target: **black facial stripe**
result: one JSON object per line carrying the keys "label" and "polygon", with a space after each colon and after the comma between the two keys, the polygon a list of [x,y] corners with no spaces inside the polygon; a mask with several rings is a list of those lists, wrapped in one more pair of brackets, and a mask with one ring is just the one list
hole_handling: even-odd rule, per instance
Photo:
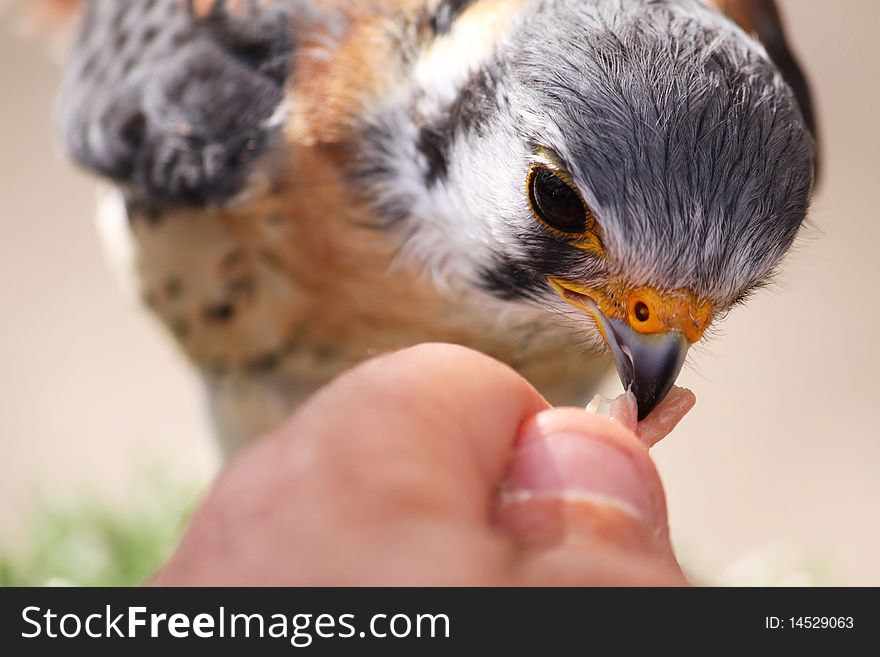
{"label": "black facial stripe", "polygon": [[557,276],[573,280],[588,279],[594,280],[602,274],[601,264],[594,257],[589,256],[567,243],[554,238],[536,235],[521,238],[525,248],[525,255],[515,259],[506,254],[498,254],[492,258],[492,264],[480,273],[479,286],[485,291],[503,300],[541,300],[549,291],[548,276]]}
{"label": "black facial stripe", "polygon": [[440,0],[433,12],[429,13],[424,19],[425,25],[430,32],[435,36],[439,36],[449,32],[458,16],[464,12],[468,7],[474,3],[474,0]]}
{"label": "black facial stripe", "polygon": [[454,127],[461,130],[472,131],[482,134],[484,128],[492,120],[498,109],[498,100],[496,90],[496,80],[490,75],[489,71],[496,68],[496,64],[487,64],[485,68],[475,72],[461,90],[458,96],[450,107],[449,113],[451,122]]}
{"label": "black facial stripe", "polygon": [[417,147],[424,156],[426,161],[426,168],[424,174],[426,183],[430,186],[435,185],[438,180],[447,178],[448,169],[447,155],[449,146],[449,129],[440,132],[431,127],[423,127],[420,131]]}
{"label": "black facial stripe", "polygon": [[484,71],[478,71],[472,75],[448,109],[443,118],[433,123],[421,127],[416,148],[424,155],[426,161],[425,180],[428,186],[433,186],[447,177],[449,153],[451,145],[457,134],[474,132],[480,134],[491,119],[497,107],[493,100],[494,80]]}
{"label": "black facial stripe", "polygon": [[493,257],[493,264],[480,272],[478,284],[481,289],[495,297],[507,301],[537,300],[546,286],[546,282],[525,267],[515,262],[503,255],[499,254]]}

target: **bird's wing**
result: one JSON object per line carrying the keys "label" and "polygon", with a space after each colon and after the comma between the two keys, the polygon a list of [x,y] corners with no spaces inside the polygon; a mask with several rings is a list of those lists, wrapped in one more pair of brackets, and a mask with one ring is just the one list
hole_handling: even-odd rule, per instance
{"label": "bird's wing", "polygon": [[66,80],[59,98],[59,126],[63,144],[76,161],[123,186],[129,198],[152,203],[200,205],[226,201],[240,191],[250,167],[267,151],[281,125],[271,120],[281,104],[296,42],[293,7],[304,8],[310,3],[264,2],[204,2],[197,0],[157,0],[153,2],[120,2],[116,0],[91,0],[84,7],[79,36],[69,56]]}
{"label": "bird's wing", "polygon": [[779,69],[796,96],[806,124],[814,137],[818,142],[818,128],[816,115],[809,83],[789,42],[783,18],[775,0],[703,0],[708,4],[719,10],[735,21],[745,31],[761,42],[770,57]]}
{"label": "bird's wing", "polygon": [[[349,355],[332,352],[333,340],[313,337],[312,293],[304,284],[328,262],[327,249],[316,248],[302,225],[319,226],[323,245],[341,243],[326,217],[347,198],[328,160],[301,148],[288,136],[290,108],[299,92],[293,87],[305,77],[295,61],[308,45],[320,60],[318,40],[328,41],[345,28],[336,0],[89,0],[80,6],[79,34],[70,51],[57,109],[61,144],[78,163],[113,182],[99,217],[104,232],[114,235],[109,255],[133,269],[137,292],[173,334],[205,378],[218,431],[232,445],[273,425],[302,397],[335,374]],[[302,189],[326,202],[303,203]]]}

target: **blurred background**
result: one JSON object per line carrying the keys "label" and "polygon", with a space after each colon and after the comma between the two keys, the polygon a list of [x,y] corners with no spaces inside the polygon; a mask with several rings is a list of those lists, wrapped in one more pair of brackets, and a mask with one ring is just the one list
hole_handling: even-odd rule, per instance
{"label": "blurred background", "polygon": [[[653,450],[667,489],[671,526],[680,557],[694,577],[712,583],[880,585],[880,425],[877,418],[880,369],[880,348],[877,343],[880,224],[875,196],[880,184],[880,83],[876,74],[880,58],[880,3],[873,0],[782,0],[790,35],[812,82],[822,130],[825,175],[807,226],[777,285],[730,315],[718,337],[695,353],[680,382],[697,392],[698,405],[669,439]],[[70,538],[98,523],[127,555],[126,531],[147,532],[160,552],[174,537],[180,515],[219,464],[209,433],[197,380],[158,325],[120,292],[104,260],[93,224],[95,184],[58,157],[52,139],[52,107],[59,76],[58,64],[6,15],[0,17],[0,450],[0,552],[28,562],[38,552],[62,551],[46,560],[65,561]],[[77,538],[70,549],[88,553],[89,547]],[[149,573],[151,551],[141,569]]]}

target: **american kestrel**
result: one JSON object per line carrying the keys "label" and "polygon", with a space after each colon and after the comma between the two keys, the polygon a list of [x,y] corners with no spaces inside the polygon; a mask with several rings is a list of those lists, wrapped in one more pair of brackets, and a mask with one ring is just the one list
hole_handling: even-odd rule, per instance
{"label": "american kestrel", "polygon": [[679,373],[689,346],[700,340],[708,326],[769,279],[792,243],[808,209],[817,165],[813,114],[806,82],[788,47],[773,0],[131,0],[86,1],[58,106],[63,144],[76,161],[112,182],[103,217],[129,255],[142,297],[179,342],[204,379],[219,434],[229,452],[276,423],[303,398],[346,368],[372,355],[429,340],[465,344],[513,365],[554,403],[584,403],[598,376],[613,362],[644,418],[663,398]]}

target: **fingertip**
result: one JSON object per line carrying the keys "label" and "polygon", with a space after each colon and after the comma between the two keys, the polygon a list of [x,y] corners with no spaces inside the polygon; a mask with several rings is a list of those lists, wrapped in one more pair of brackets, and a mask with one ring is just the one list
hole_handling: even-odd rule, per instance
{"label": "fingertip", "polygon": [[610,545],[640,553],[662,555],[672,554],[669,542],[665,497],[659,476],[645,448],[631,431],[610,419],[577,409],[553,409],[539,413],[523,427],[516,452],[510,466],[499,509],[499,521],[519,545],[530,548],[558,549],[560,545]]}

